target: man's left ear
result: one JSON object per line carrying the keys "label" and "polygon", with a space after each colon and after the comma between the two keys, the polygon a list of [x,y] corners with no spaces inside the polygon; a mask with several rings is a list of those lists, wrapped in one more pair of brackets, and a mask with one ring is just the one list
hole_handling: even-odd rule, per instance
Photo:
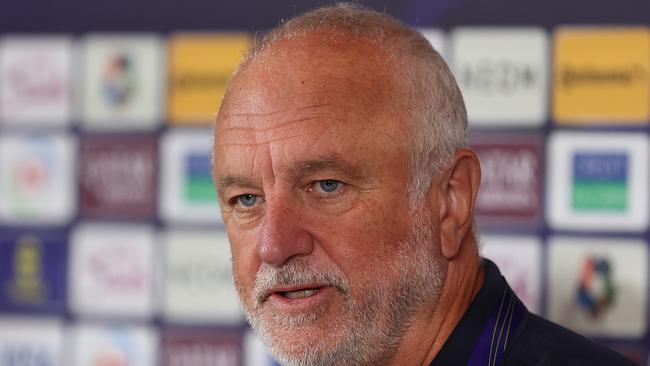
{"label": "man's left ear", "polygon": [[431,188],[438,190],[438,196],[440,227],[441,251],[443,256],[450,260],[459,252],[461,245],[471,229],[475,202],[480,184],[481,172],[479,160],[473,151],[468,149],[459,149],[455,154],[452,163]]}

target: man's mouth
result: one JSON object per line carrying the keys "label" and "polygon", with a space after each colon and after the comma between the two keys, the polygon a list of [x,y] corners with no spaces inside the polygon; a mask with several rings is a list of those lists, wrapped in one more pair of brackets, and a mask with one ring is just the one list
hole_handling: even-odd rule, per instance
{"label": "man's mouth", "polygon": [[291,300],[296,300],[305,299],[313,296],[323,289],[323,286],[312,286],[314,287],[292,288],[279,288],[268,291],[265,296],[261,299],[261,303],[267,301],[270,297],[277,296],[284,299]]}
{"label": "man's mouth", "polygon": [[310,289],[304,289],[293,291],[288,291],[276,292],[279,294],[284,297],[291,299],[300,299],[309,297],[314,295],[321,289],[319,288],[312,288]]}

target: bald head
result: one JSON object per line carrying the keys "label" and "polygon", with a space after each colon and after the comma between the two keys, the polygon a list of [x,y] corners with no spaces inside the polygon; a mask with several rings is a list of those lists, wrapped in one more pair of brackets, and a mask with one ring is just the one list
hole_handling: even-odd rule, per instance
{"label": "bald head", "polygon": [[[408,94],[408,85],[402,81],[400,77],[394,73],[394,68],[385,66],[387,53],[369,42],[356,39],[344,39],[330,40],[325,31],[316,31],[297,38],[275,41],[274,46],[257,53],[255,57],[242,66],[232,81],[223,101],[222,107],[227,112],[233,103],[245,102],[249,104],[262,95],[266,98],[272,98],[281,94],[288,89],[295,93],[319,92],[316,88],[328,87],[327,78],[332,84],[338,81],[345,82],[350,88],[349,93],[365,101],[376,103],[375,108],[389,101],[385,98],[389,95],[398,103],[404,103]],[[313,83],[318,80],[323,80],[318,86]],[[254,95],[257,90],[260,94]]]}
{"label": "bald head", "polygon": [[[463,100],[454,78],[444,61],[421,34],[405,26],[389,15],[367,10],[351,4],[340,4],[321,8],[294,18],[272,30],[256,42],[239,68],[224,99],[221,111],[227,112],[229,103],[237,103],[230,95],[239,88],[251,86],[249,76],[253,73],[260,87],[265,81],[258,72],[247,72],[248,69],[265,70],[270,74],[282,73],[288,84],[292,81],[302,83],[309,79],[309,73],[322,74],[326,69],[342,68],[348,70],[350,87],[357,88],[355,94],[376,109],[389,104],[389,110],[396,115],[395,121],[406,136],[404,143],[410,157],[410,169],[409,196],[414,201],[424,196],[434,175],[450,162],[455,151],[466,145],[467,118]],[[298,59],[305,60],[301,69],[285,67]]]}
{"label": "bald head", "polygon": [[[437,308],[450,260],[468,256],[457,254],[463,242],[471,243],[471,214],[481,172],[474,154],[464,149],[466,122],[463,100],[445,63],[421,35],[388,16],[344,4],[301,15],[272,31],[254,47],[229,86],[221,106],[215,130],[214,170],[220,205],[231,244],[234,280],[250,323],[278,359],[294,365],[387,364],[392,358],[401,364],[423,364],[433,356],[419,348],[421,335],[435,336],[420,324],[438,326],[432,311]],[[464,261],[457,273],[471,273]]]}

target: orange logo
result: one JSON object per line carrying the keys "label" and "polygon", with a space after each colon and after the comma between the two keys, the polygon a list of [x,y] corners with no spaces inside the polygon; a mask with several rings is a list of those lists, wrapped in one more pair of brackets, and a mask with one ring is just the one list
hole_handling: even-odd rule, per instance
{"label": "orange logo", "polygon": [[553,113],[555,121],[564,124],[614,123],[634,124],[646,123],[650,118],[650,32],[645,28],[564,28],[556,31],[554,43],[554,60]]}
{"label": "orange logo", "polygon": [[187,34],[173,37],[170,42],[169,57],[169,71],[168,120],[175,124],[210,124],[214,119],[225,90],[234,70],[242,59],[251,42],[250,36],[246,34],[199,34],[193,35]]}

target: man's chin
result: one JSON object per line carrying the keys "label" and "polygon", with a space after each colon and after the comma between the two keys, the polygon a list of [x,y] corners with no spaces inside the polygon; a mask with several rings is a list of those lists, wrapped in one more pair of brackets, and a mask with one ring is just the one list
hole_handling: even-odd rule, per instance
{"label": "man's chin", "polygon": [[335,324],[320,321],[316,319],[306,319],[310,314],[302,316],[285,317],[280,325],[272,320],[261,324],[253,322],[254,329],[261,337],[271,355],[283,364],[292,365],[312,365],[319,364],[324,360],[332,360],[336,355],[344,336],[346,329],[339,324],[331,328]]}
{"label": "man's chin", "polygon": [[270,339],[289,340],[293,343],[304,343],[313,339],[317,342],[345,329],[346,325],[341,316],[331,311],[324,311],[290,314],[272,311],[265,311],[255,319],[249,318],[255,331],[266,336]]}

